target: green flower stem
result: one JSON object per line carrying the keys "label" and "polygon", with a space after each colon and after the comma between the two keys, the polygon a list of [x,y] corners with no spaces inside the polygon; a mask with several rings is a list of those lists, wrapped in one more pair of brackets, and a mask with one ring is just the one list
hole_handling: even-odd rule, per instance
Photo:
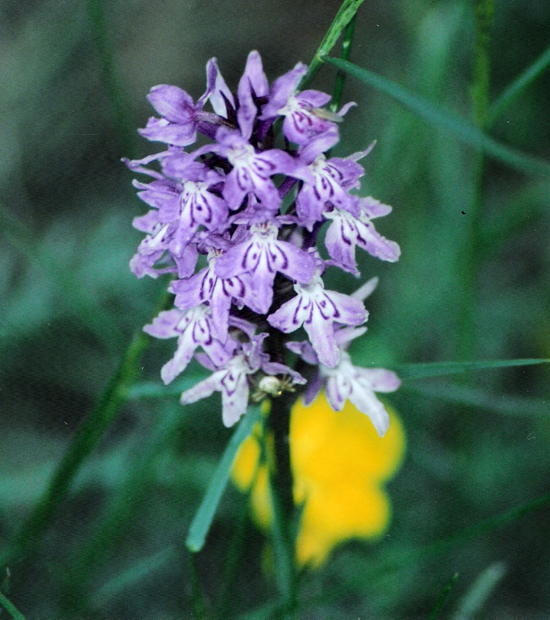
{"label": "green flower stem", "polygon": [[344,0],[338,12],[324,37],[311,62],[307,71],[299,85],[299,90],[304,90],[313,79],[321,67],[323,63],[322,57],[328,55],[333,48],[341,34],[354,17],[364,0]]}
{"label": "green flower stem", "polygon": [[[354,16],[344,29],[341,54],[341,59],[346,61],[350,58],[356,20],[356,14]],[[340,106],[341,99],[345,82],[346,73],[340,70],[336,74],[332,100],[330,106],[330,110],[336,112]]]}
{"label": "green flower stem", "polygon": [[[293,478],[291,465],[290,442],[289,438],[291,409],[295,399],[294,395],[286,393],[272,400],[272,405],[268,420],[269,428],[273,434],[274,450],[274,459],[271,464],[268,458],[269,474],[269,484],[273,510],[273,521],[272,528],[276,573],[283,600],[283,604],[286,614],[283,618],[292,618],[296,603],[296,590],[297,578],[294,559],[294,539],[292,525],[294,521],[295,510],[293,494]],[[263,433],[264,439],[267,434]]]}
{"label": "green flower stem", "polygon": [[[124,400],[139,371],[139,361],[150,340],[149,336],[140,330],[133,338],[118,368],[101,397],[96,407],[84,421],[71,442],[53,476],[51,483],[8,549],[0,558],[0,566],[9,565],[31,554],[39,543],[47,529],[55,512],[69,492],[70,486],[83,463],[97,445],[105,432],[113,422]],[[158,307],[165,308],[170,297],[164,290]]]}
{"label": "green flower stem", "polygon": [[204,597],[197,564],[197,555],[194,553],[188,553],[189,561],[190,565],[191,579],[192,594],[194,617],[198,620],[205,620],[208,618],[206,610],[205,599]]}
{"label": "green flower stem", "polygon": [[252,491],[256,485],[261,466],[265,466],[265,451],[262,450],[256,463],[250,485],[248,491],[244,497],[230,545],[225,559],[223,575],[215,618],[222,620],[227,620],[234,615],[230,611],[230,604],[233,597],[232,593],[236,583],[240,565],[245,547],[246,537],[246,530],[249,522],[248,515],[250,508]]}
{"label": "green flower stem", "polygon": [[105,92],[113,113],[116,131],[118,135],[122,151],[130,158],[134,157],[136,140],[136,135],[131,106],[125,95],[124,89],[114,67],[114,55],[110,43],[107,31],[104,9],[109,3],[99,0],[86,0],[87,11],[91,34],[95,45]]}
{"label": "green flower stem", "polygon": [[[483,183],[485,168],[485,157],[481,150],[476,156],[473,181],[473,198],[466,221],[468,226],[460,286],[463,302],[459,319],[458,341],[455,347],[460,358],[476,357],[477,337],[475,323],[480,248],[481,244],[480,224],[483,199]],[[490,58],[489,51],[490,33],[494,18],[495,0],[475,0],[474,11],[476,35],[474,46],[473,74],[471,92],[474,124],[482,131],[488,126],[490,70]]]}
{"label": "green flower stem", "polygon": [[[7,611],[13,620],[25,620],[24,615],[20,612],[18,610],[0,591],[0,607]],[[1,614],[1,608],[0,611]]]}
{"label": "green flower stem", "polygon": [[443,590],[436,604],[429,617],[429,620],[438,620],[444,605],[448,598],[455,583],[459,577],[459,573],[455,573],[451,578]]}

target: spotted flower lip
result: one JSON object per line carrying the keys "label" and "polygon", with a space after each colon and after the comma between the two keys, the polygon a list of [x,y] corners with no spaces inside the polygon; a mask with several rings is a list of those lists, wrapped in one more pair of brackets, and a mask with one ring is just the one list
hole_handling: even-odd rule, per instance
{"label": "spotted flower lip", "polygon": [[285,333],[293,332],[303,325],[320,362],[329,367],[335,367],[340,358],[340,351],[334,336],[334,322],[346,325],[360,325],[366,321],[368,314],[360,300],[334,291],[326,291],[321,277],[317,274],[308,285],[295,284],[296,296],[284,304],[274,313],[269,316],[267,320],[274,327]]}
{"label": "spotted flower lip", "polygon": [[182,393],[180,403],[185,404],[192,403],[207,397],[217,391],[222,393],[222,419],[225,426],[232,427],[246,411],[248,404],[250,390],[249,377],[261,369],[270,375],[282,373],[288,373],[295,383],[304,383],[305,379],[298,373],[284,365],[268,361],[268,356],[260,351],[261,344],[267,334],[263,334],[252,338],[248,344],[243,346],[221,369],[214,371],[212,375],[188,390]]}
{"label": "spotted flower lip", "polygon": [[378,433],[382,437],[387,432],[389,425],[389,417],[384,405],[375,397],[375,392],[392,392],[398,389],[401,382],[394,372],[381,368],[361,368],[353,365],[349,354],[342,352],[342,356],[337,366],[332,369],[321,365],[320,369],[321,375],[326,378],[326,389],[327,399],[335,411],[340,411],[348,399],[359,410],[370,418]]}
{"label": "spotted flower lip", "polygon": [[307,253],[288,242],[277,239],[278,231],[277,227],[274,223],[252,224],[249,238],[239,243],[218,259],[215,269],[219,277],[227,278],[247,273],[253,277],[255,304],[262,314],[267,313],[273,300],[273,284],[276,273],[280,272],[295,281],[306,283],[313,277],[315,269],[315,261],[312,255]]}
{"label": "spotted flower lip", "polygon": [[398,244],[385,238],[376,231],[370,219],[386,215],[391,211],[391,207],[384,205],[371,197],[361,199],[357,198],[358,218],[345,209],[336,209],[325,213],[325,217],[333,220],[326,233],[325,244],[331,258],[347,270],[357,274],[355,255],[355,248],[358,246],[377,258],[391,262],[398,261],[400,254],[400,249]]}
{"label": "spotted flower lip", "polygon": [[245,274],[224,279],[215,274],[215,264],[219,253],[211,252],[209,258],[209,266],[189,278],[176,281],[171,284],[169,290],[176,295],[175,304],[180,309],[190,309],[205,303],[209,303],[212,313],[212,322],[215,337],[222,342],[226,341],[228,334],[230,310],[233,301],[254,308],[254,300],[252,296],[252,286],[249,276]]}
{"label": "spotted flower lip", "polygon": [[[346,350],[349,341],[364,333],[368,314],[362,301],[374,286],[372,279],[351,296],[325,289],[324,278],[328,266],[359,275],[355,258],[356,246],[385,261],[398,260],[399,246],[379,235],[370,220],[389,214],[392,208],[370,197],[361,199],[357,194],[364,171],[359,162],[372,148],[344,157],[331,157],[328,153],[339,141],[338,125],[354,102],[335,113],[325,108],[331,96],[318,90],[297,90],[308,67],[302,63],[269,84],[258,51],[251,51],[234,93],[221,75],[216,57],[206,64],[206,90],[196,101],[181,87],[162,84],[152,88],[147,98],[157,113],[140,132],[148,140],[165,143],[165,150],[134,161],[123,160],[131,171],[148,178],[132,182],[149,211],[133,220],[134,227],[145,234],[129,264],[135,276],[157,278],[169,273],[178,277],[169,284],[175,307],[160,313],[144,330],[155,338],[177,338],[175,356],[162,367],[161,376],[166,384],[183,372],[194,356],[212,375],[181,396],[184,404],[221,392],[224,425],[231,426],[245,413],[251,390],[259,385],[304,385],[306,401],[326,385],[327,399],[338,409],[347,398],[371,416],[381,433],[386,424],[374,392],[395,389],[398,379],[389,371],[382,371],[375,377],[371,370],[354,368]],[[318,368],[308,382],[285,362],[288,348]],[[304,328],[308,341],[288,343],[288,334]],[[283,141],[274,135],[282,125]],[[318,248],[324,234],[325,248]],[[194,145],[200,133],[203,142]]]}
{"label": "spotted flower lip", "polygon": [[154,319],[153,323],[144,327],[145,332],[157,338],[167,338],[178,337],[178,345],[174,358],[164,365],[161,371],[161,376],[165,384],[169,383],[177,376],[183,372],[191,360],[196,349],[201,346],[216,365],[221,366],[231,358],[231,351],[227,349],[232,343],[223,344],[213,336],[213,328],[208,306],[200,305],[190,310],[184,311],[177,309],[162,312]]}

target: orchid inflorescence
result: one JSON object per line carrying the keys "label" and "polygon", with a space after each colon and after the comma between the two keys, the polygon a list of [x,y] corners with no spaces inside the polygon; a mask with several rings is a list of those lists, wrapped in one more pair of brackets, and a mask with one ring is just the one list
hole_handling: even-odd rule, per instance
{"label": "orchid inflorescence", "polygon": [[[269,86],[258,51],[250,52],[236,95],[229,90],[213,57],[207,64],[207,89],[196,103],[183,89],[168,85],[155,86],[147,97],[161,118],[152,117],[139,133],[149,140],[168,144],[167,150],[140,160],[125,161],[131,170],[152,177],[152,182],[133,181],[141,199],[152,208],[146,215],[134,219],[134,227],[146,234],[130,264],[137,277],[176,274],[168,289],[175,295],[174,308],[160,313],[144,330],[156,338],[179,338],[175,356],[160,371],[166,385],[185,370],[193,356],[213,374],[181,395],[182,404],[195,402],[219,390],[222,395],[224,425],[232,426],[246,411],[251,395],[276,395],[303,385],[305,403],[312,402],[324,385],[329,404],[339,412],[347,399],[371,418],[380,436],[386,432],[390,417],[373,392],[390,392],[399,388],[399,378],[387,369],[354,367],[346,350],[351,341],[364,333],[367,316],[363,301],[377,283],[371,279],[351,296],[324,289],[323,275],[327,267],[335,267],[359,276],[355,256],[356,246],[385,261],[397,261],[400,246],[378,234],[370,220],[388,214],[392,208],[370,197],[362,198],[349,192],[359,186],[364,170],[358,162],[370,149],[341,158],[325,155],[339,140],[338,124],[353,103],[346,104],[338,113],[324,109],[331,96],[316,90],[297,90],[308,67],[300,63]],[[316,245],[323,223],[329,222],[324,242],[329,259],[322,259]],[[286,335],[303,327],[310,340],[289,342]],[[285,364],[288,351],[297,354],[301,372]],[[184,150],[195,142],[199,133],[212,141],[189,152]],[[275,148],[282,117],[283,148]],[[156,161],[161,172],[147,166]],[[203,110],[208,101],[214,112]]]}

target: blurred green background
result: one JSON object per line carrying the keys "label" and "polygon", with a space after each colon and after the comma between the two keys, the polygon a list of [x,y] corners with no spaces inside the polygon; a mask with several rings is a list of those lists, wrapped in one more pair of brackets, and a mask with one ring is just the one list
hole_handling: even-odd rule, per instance
{"label": "blurred green background", "polygon": [[[153,112],[144,98],[151,86],[164,83],[182,86],[196,99],[205,89],[205,62],[216,55],[227,83],[235,89],[250,49],[259,49],[270,82],[300,61],[309,62],[339,7],[339,0],[112,1],[0,0],[0,232],[0,546],[5,549],[39,499],[75,431],[111,377],[134,332],[150,320],[165,281],[136,280],[127,266],[142,235],[131,228],[132,218],[145,212],[120,157],[141,157],[164,148],[141,139],[136,132]],[[394,515],[389,535],[380,543],[351,542],[338,549],[324,569],[302,576],[299,618],[427,618],[453,575],[459,573],[440,617],[457,619],[477,583],[495,586],[476,618],[550,618],[550,511],[548,506],[460,540],[452,537],[549,492],[550,461],[549,370],[543,365],[408,382],[390,400],[400,413],[408,435],[408,454],[402,470],[390,486]],[[392,215],[377,223],[378,231],[401,244],[401,262],[390,266],[360,254],[362,277],[381,276],[380,286],[369,302],[369,333],[351,349],[357,363],[382,365],[453,360],[550,357],[549,180],[521,173],[487,159],[473,261],[465,255],[476,192],[477,154],[442,130],[431,127],[380,92],[348,78],[343,97],[359,103],[346,117],[336,155],[347,155],[377,140],[376,148],[363,163],[366,169],[362,190],[395,207]],[[174,395],[165,400],[141,398],[129,401],[81,471],[34,554],[12,566],[3,590],[29,619],[78,618],[120,620],[193,618],[191,563],[182,541],[231,432],[221,426],[218,397],[182,409]],[[474,31],[472,2],[457,0],[367,0],[359,11],[351,60],[471,119],[470,93]],[[534,0],[498,1],[490,46],[492,99],[547,48],[550,38],[550,3]],[[546,72],[505,111],[491,130],[495,138],[542,159],[550,155],[550,87]],[[208,604],[223,595],[223,563],[243,499],[232,489],[224,497],[205,550],[196,560]],[[227,613],[239,617],[265,604],[277,589],[260,565],[264,540],[249,522],[245,534],[245,555]],[[160,367],[172,353],[175,342],[153,341],[143,360],[140,380],[158,381]],[[331,93],[335,71],[327,65],[312,86]],[[359,283],[351,276],[340,277],[333,286],[350,293]],[[193,366],[182,381],[193,384],[201,371]],[[463,335],[464,316],[468,316],[470,336]],[[267,610],[248,617],[270,617]]]}

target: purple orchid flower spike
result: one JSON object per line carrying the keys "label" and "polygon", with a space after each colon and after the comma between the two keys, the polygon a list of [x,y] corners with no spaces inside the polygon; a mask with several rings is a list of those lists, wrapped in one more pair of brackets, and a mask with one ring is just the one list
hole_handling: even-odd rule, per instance
{"label": "purple orchid flower spike", "polygon": [[255,224],[251,226],[249,238],[235,246],[217,260],[215,268],[217,275],[223,278],[228,278],[247,273],[251,275],[254,287],[253,294],[256,308],[264,315],[268,312],[273,300],[273,284],[276,273],[280,272],[294,281],[305,283],[309,282],[315,273],[315,260],[312,255],[285,241],[277,240],[278,232],[277,225],[269,222],[264,224]]}
{"label": "purple orchid flower spike", "polygon": [[308,285],[295,284],[294,288],[297,294],[294,298],[284,304],[267,319],[270,324],[284,333],[291,333],[303,325],[310,339],[311,343],[319,361],[329,367],[335,367],[340,358],[340,350],[334,336],[334,323],[358,326],[366,321],[368,314],[360,300],[334,291],[326,291],[321,277],[316,274]]}
{"label": "purple orchid flower spike", "polygon": [[196,349],[201,346],[216,366],[221,366],[231,358],[231,341],[225,346],[214,337],[210,310],[205,304],[189,310],[183,310],[175,309],[161,312],[150,325],[146,325],[143,330],[150,335],[162,339],[178,337],[178,345],[174,357],[161,368],[161,377],[165,384],[169,383],[185,369],[191,360]]}
{"label": "purple orchid flower spike", "polygon": [[[318,368],[305,386],[304,399],[309,403],[324,385],[333,408],[340,409],[347,398],[372,418],[380,435],[386,432],[388,417],[374,392],[396,390],[400,380],[389,370],[355,368],[346,350],[350,341],[367,331],[362,325],[368,317],[363,301],[377,283],[371,279],[350,296],[325,289],[322,277],[327,264],[359,275],[355,259],[356,246],[383,260],[394,261],[399,258],[399,246],[378,234],[370,220],[390,213],[391,208],[369,197],[364,199],[349,193],[358,188],[364,171],[358,162],[371,149],[342,158],[325,155],[339,140],[338,124],[353,102],[336,114],[324,108],[331,96],[316,90],[297,91],[308,67],[300,63],[269,86],[258,51],[250,52],[235,97],[221,75],[215,57],[207,61],[207,91],[195,102],[185,90],[164,84],[153,88],[147,97],[161,118],[151,118],[141,133],[148,139],[168,143],[166,151],[125,163],[134,172],[149,176],[148,182],[134,181],[139,196],[151,209],[133,223],[145,235],[131,261],[131,270],[139,277],[178,274],[168,288],[175,296],[175,308],[161,313],[143,330],[157,338],[177,338],[177,351],[160,373],[166,384],[182,373],[194,356],[212,375],[181,395],[181,403],[189,403],[221,391],[224,424],[231,427],[245,412],[253,389],[253,399],[276,396],[307,381],[284,361],[284,345]],[[284,147],[275,150],[273,122],[283,116]],[[330,259],[322,260],[318,252],[319,233],[328,220],[325,243]],[[289,343],[286,335],[303,327],[310,341]],[[194,143],[199,132],[206,137],[205,144],[188,153],[182,149]],[[213,113],[203,110],[209,100]]]}

